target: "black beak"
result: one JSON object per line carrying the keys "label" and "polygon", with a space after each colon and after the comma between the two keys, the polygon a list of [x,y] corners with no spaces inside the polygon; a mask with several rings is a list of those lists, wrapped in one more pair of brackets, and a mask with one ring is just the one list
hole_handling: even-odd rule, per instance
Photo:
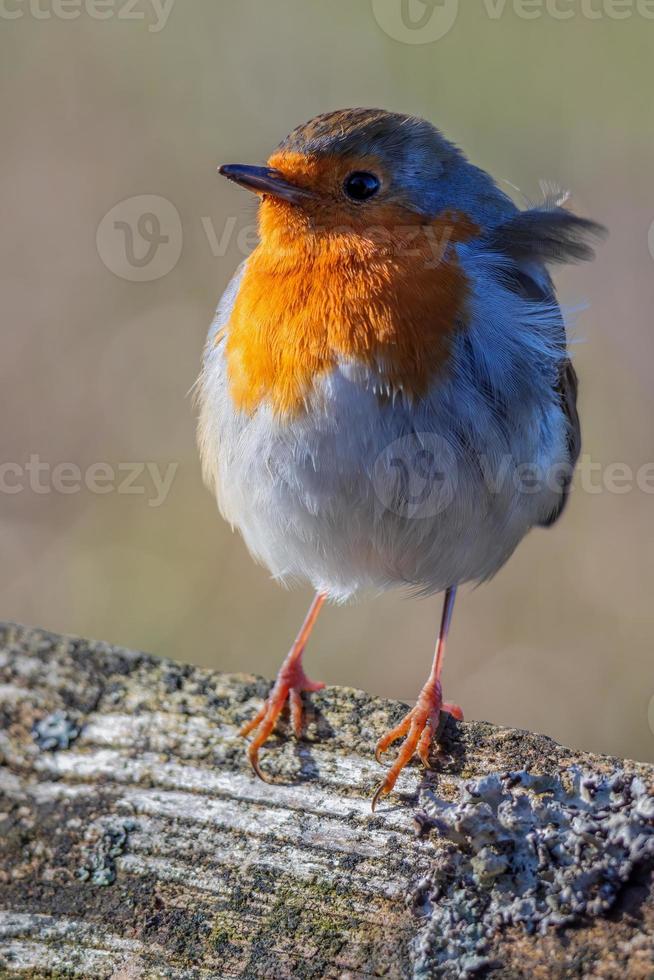
{"label": "black beak", "polygon": [[300,204],[316,196],[308,189],[296,186],[286,181],[280,172],[272,168],[235,164],[219,166],[218,172],[230,180],[252,191],[281,198],[295,204]]}

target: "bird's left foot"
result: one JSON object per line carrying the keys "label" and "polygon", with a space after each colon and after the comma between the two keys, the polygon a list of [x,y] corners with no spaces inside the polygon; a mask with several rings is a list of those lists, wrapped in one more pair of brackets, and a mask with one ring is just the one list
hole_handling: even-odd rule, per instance
{"label": "bird's left foot", "polygon": [[429,753],[432,741],[436,736],[442,712],[446,712],[458,720],[463,720],[463,712],[459,706],[442,700],[442,690],[440,681],[429,680],[423,688],[415,705],[405,716],[397,726],[380,738],[376,746],[375,755],[378,762],[382,763],[382,755],[392,743],[403,737],[404,741],[395,760],[382,783],[378,787],[372,799],[372,807],[373,813],[379,799],[391,792],[401,771],[416,753],[426,768],[430,768]]}

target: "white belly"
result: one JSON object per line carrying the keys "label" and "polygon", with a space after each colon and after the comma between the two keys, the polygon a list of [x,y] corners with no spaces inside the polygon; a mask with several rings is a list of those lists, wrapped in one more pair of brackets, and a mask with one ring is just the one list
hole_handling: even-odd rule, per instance
{"label": "white belly", "polygon": [[235,411],[227,388],[222,344],[209,352],[202,381],[200,435],[205,474],[215,490],[223,514],[242,534],[252,554],[283,582],[306,581],[340,601],[363,589],[378,591],[400,586],[419,593],[439,591],[462,582],[487,578],[504,563],[526,532],[555,508],[559,493],[544,484],[539,491],[516,488],[516,464],[538,463],[544,471],[566,459],[563,417],[554,404],[520,405],[517,417],[498,420],[490,408],[474,401],[458,410],[450,383],[435,385],[433,395],[418,407],[408,407],[399,396],[393,402],[348,376],[347,368],[339,368],[321,382],[306,413],[291,421],[277,421],[264,405],[251,418]]}

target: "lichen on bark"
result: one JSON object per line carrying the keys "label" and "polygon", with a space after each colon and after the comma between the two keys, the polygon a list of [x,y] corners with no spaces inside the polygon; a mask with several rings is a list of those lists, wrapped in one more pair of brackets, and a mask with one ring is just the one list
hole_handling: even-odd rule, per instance
{"label": "lichen on bark", "polygon": [[654,970],[651,831],[652,767],[570,751],[542,736],[476,723],[448,724],[433,773],[412,766],[401,776],[395,796],[372,816],[369,797],[381,774],[372,754],[376,737],[402,716],[406,707],[348,689],[328,689],[311,697],[304,741],[290,739],[286,720],[264,756],[270,785],[252,777],[236,730],[260,704],[270,684],[249,675],[221,675],[111,646],[0,624],[0,977],[270,977],[281,978],[437,977],[485,971],[499,977],[650,977]]}

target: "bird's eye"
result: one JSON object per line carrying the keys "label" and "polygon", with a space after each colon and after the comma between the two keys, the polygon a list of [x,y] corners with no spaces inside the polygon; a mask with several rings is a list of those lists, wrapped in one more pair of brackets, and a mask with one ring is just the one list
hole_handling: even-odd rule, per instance
{"label": "bird's eye", "polygon": [[375,174],[363,171],[355,171],[348,175],[344,182],[344,190],[346,195],[354,201],[359,202],[366,201],[377,193],[380,187],[380,180]]}

